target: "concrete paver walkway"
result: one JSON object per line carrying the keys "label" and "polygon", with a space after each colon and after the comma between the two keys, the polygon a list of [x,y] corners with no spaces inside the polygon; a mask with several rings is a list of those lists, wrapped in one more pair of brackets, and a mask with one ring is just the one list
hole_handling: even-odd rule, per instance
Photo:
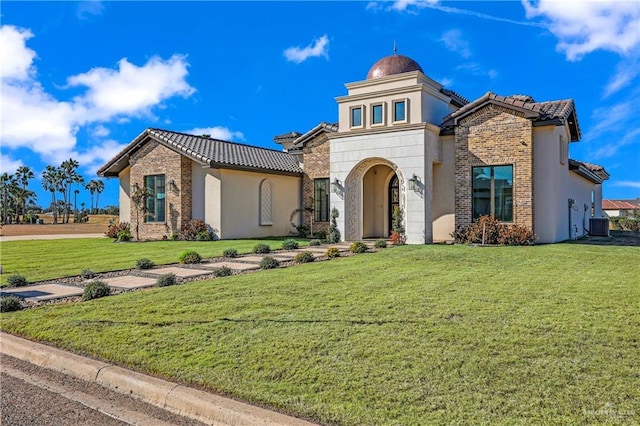
{"label": "concrete paver walkway", "polygon": [[38,301],[42,301],[82,295],[84,290],[80,287],[57,284],[42,284],[30,286],[4,289],[0,291],[1,296],[11,295],[26,299]]}

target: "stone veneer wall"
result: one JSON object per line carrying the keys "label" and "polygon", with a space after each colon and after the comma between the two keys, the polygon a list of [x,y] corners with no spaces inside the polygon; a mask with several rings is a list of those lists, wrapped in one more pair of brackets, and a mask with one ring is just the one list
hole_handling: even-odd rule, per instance
{"label": "stone veneer wall", "polygon": [[[174,233],[179,232],[184,224],[191,219],[192,197],[192,183],[191,160],[155,141],[149,141],[140,149],[131,155],[130,161],[131,169],[131,187],[136,184],[140,187],[144,187],[144,176],[165,174],[166,196],[165,203],[166,213],[165,222],[159,223],[144,223],[144,218],[140,216],[139,231],[141,239],[160,239],[165,236],[169,237]],[[132,234],[135,239],[136,214],[135,205],[131,201],[131,224]],[[169,184],[173,179],[174,185]]]}
{"label": "stone veneer wall", "polygon": [[525,118],[523,114],[494,104],[490,104],[464,118],[455,129],[455,186],[455,217],[456,227],[469,225],[472,221],[472,166],[513,165],[514,178],[513,183],[514,223],[534,231],[533,166],[533,131],[532,122]]}
{"label": "stone veneer wall", "polygon": [[[329,178],[330,174],[330,145],[327,137],[324,133],[307,143],[303,150],[303,163],[304,167],[303,184],[303,194],[302,198],[303,208],[303,219],[302,223],[309,228],[314,215],[313,209],[314,207],[314,179],[319,178]],[[320,229],[327,229],[330,222],[319,222],[313,221],[313,228],[314,232]]]}

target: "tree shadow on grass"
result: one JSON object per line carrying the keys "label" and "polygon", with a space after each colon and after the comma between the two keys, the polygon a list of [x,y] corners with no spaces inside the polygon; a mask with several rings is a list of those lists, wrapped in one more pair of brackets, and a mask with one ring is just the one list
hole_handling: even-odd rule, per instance
{"label": "tree shadow on grass", "polygon": [[571,244],[594,245],[621,246],[633,246],[640,247],[640,232],[616,230],[610,230],[610,236],[587,236],[571,241],[566,241],[566,243]]}

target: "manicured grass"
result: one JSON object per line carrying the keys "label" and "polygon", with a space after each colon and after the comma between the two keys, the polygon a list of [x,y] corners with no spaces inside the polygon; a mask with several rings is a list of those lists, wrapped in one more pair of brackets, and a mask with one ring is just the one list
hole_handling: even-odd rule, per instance
{"label": "manicured grass", "polygon": [[2,315],[1,329],[173,379],[195,384],[329,424],[355,425],[366,424],[631,424],[640,417],[640,265],[640,248],[559,244],[531,247],[405,246],[323,262],[125,294],[88,302],[48,307]]}
{"label": "manicured grass", "polygon": [[[137,260],[143,258],[151,259],[157,265],[177,262],[181,253],[186,250],[195,250],[204,258],[221,256],[225,249],[234,248],[240,253],[249,253],[256,243],[266,243],[273,249],[280,249],[285,238],[258,240],[246,239],[197,242],[193,241],[165,241],[118,243],[106,238],[84,239],[36,240],[7,241],[2,243],[2,259],[3,273],[0,277],[0,282],[4,283],[9,274],[22,274],[31,282],[77,275],[86,267],[94,272],[102,272],[134,268]],[[298,240],[301,246],[309,243],[305,240]]]}

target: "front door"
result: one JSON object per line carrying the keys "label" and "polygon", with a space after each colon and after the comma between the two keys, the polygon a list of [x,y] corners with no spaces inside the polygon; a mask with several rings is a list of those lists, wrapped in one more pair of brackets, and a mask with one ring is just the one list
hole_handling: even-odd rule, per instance
{"label": "front door", "polygon": [[388,216],[388,224],[389,236],[393,229],[393,215],[395,208],[400,206],[399,187],[399,180],[397,175],[394,176],[389,183],[388,192],[389,207]]}

